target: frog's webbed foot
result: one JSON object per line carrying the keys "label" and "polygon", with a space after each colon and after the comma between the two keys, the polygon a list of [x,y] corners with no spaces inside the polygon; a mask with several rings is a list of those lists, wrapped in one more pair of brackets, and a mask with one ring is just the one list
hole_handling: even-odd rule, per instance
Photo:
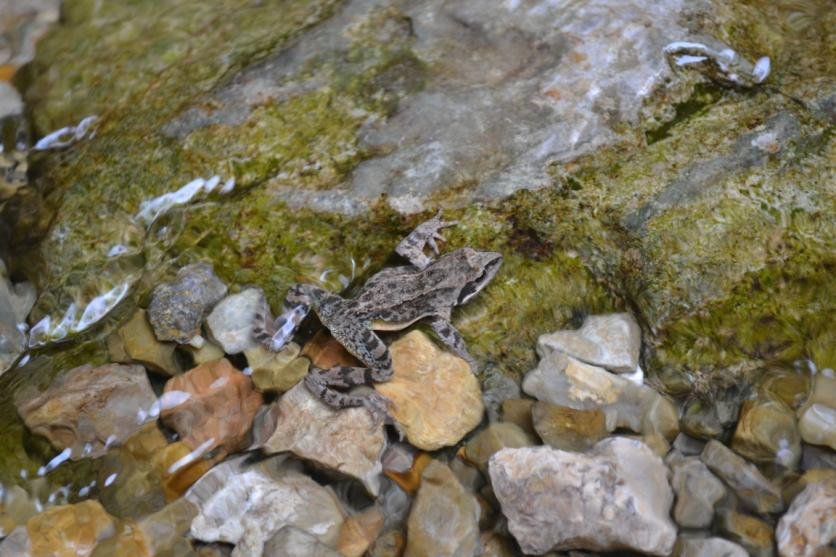
{"label": "frog's webbed foot", "polygon": [[458,224],[458,221],[445,221],[441,219],[441,210],[434,217],[426,221],[421,224],[399,243],[395,252],[409,260],[412,264],[420,269],[424,269],[432,261],[428,256],[424,254],[424,247],[429,246],[435,254],[439,253],[438,246],[436,241],[444,241],[443,237],[438,230]]}
{"label": "frog's webbed foot", "polygon": [[446,345],[458,356],[465,360],[469,365],[474,374],[478,372],[478,365],[475,359],[468,351],[460,332],[444,317],[436,316],[429,319],[429,324],[442,342]]}

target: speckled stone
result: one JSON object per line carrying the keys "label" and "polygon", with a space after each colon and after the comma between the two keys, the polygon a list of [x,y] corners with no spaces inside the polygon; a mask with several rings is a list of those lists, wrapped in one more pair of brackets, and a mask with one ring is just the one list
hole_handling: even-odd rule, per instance
{"label": "speckled stone", "polygon": [[157,338],[162,341],[174,341],[184,344],[200,333],[201,324],[209,309],[226,295],[227,288],[214,273],[212,265],[208,263],[196,263],[182,268],[178,272],[174,282],[160,284],[153,291],[148,309],[148,316]]}
{"label": "speckled stone", "polygon": [[642,442],[618,437],[601,441],[587,453],[577,453],[544,447],[504,449],[494,454],[489,463],[491,484],[508,523],[508,528],[526,555],[573,549],[600,551],[626,549],[657,555],[668,555],[673,547],[678,531],[668,515],[674,495],[667,481],[667,471],[662,461]]}

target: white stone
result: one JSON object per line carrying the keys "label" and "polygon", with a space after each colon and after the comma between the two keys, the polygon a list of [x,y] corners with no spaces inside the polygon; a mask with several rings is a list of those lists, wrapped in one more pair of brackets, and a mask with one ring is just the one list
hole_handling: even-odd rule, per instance
{"label": "white stone", "polygon": [[249,288],[237,294],[229,295],[218,303],[211,312],[207,320],[207,326],[212,337],[222,348],[226,354],[235,354],[243,352],[257,344],[252,335],[252,329],[256,313],[264,307],[264,294],[260,288]]}
{"label": "white stone", "polygon": [[832,478],[810,484],[798,495],[793,500],[788,510],[780,520],[776,529],[776,540],[780,557],[811,557],[821,555],[830,555],[827,548],[836,538],[836,480]]}
{"label": "white stone", "polygon": [[312,395],[302,382],[283,395],[270,411],[276,418],[276,429],[261,447],[264,451],[270,453],[290,451],[302,458],[314,461],[327,467],[360,480],[372,495],[378,495],[382,469],[381,458],[386,442],[382,424],[375,426],[369,412],[363,408],[333,409]]}
{"label": "white stone", "polygon": [[536,349],[541,358],[555,351],[559,351],[589,364],[605,368],[615,372],[632,373],[637,370],[641,341],[641,330],[632,315],[628,313],[588,316],[580,329],[559,331],[539,336]]}
{"label": "white stone", "polygon": [[493,490],[508,521],[508,528],[526,554],[538,554],[569,549],[600,551],[626,549],[657,555],[669,555],[676,539],[676,528],[669,516],[673,493],[667,481],[667,470],[659,457],[640,441],[619,437],[602,440],[586,454],[552,449],[547,447],[502,449],[491,458],[489,468]]}
{"label": "white stone", "polygon": [[836,378],[826,376],[821,373],[816,375],[810,395],[805,403],[798,411],[797,415],[799,420],[798,424],[801,437],[806,442],[811,444],[828,446],[836,451]]}
{"label": "white stone", "polygon": [[282,528],[289,525],[311,534],[324,544],[334,546],[345,515],[334,493],[303,474],[280,458],[274,457],[254,464],[247,462],[247,456],[242,456],[222,463],[211,470],[194,484],[185,495],[186,500],[197,506],[200,512],[191,522],[190,533],[192,537],[205,542],[223,542],[237,545],[231,556],[240,557],[262,554],[263,544]]}

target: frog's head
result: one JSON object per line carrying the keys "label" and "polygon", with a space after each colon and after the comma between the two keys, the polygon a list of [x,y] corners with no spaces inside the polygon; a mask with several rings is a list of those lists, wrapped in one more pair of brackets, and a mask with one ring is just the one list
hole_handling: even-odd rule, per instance
{"label": "frog's head", "polygon": [[465,275],[466,281],[459,293],[457,301],[457,305],[461,305],[467,302],[471,299],[487,285],[494,277],[502,263],[502,255],[496,252],[478,251],[468,247],[461,250],[465,265]]}

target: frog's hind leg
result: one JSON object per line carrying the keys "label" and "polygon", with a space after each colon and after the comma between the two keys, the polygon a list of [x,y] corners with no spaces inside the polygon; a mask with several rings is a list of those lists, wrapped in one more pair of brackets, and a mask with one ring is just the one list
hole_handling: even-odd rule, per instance
{"label": "frog's hind leg", "polygon": [[457,329],[452,325],[448,319],[440,316],[433,316],[427,320],[430,326],[442,342],[446,345],[458,356],[465,360],[470,366],[472,371],[476,374],[477,368],[477,362],[468,351],[461,335]]}
{"label": "frog's hind leg", "polygon": [[426,221],[421,224],[400,242],[395,251],[400,255],[409,260],[412,264],[420,269],[424,269],[432,260],[422,252],[428,244],[434,252],[438,255],[438,248],[435,240],[444,240],[439,231],[439,229],[456,225],[458,221],[445,221],[441,220],[441,210],[434,217]]}
{"label": "frog's hind leg", "polygon": [[338,408],[365,406],[370,412],[377,423],[387,415],[388,400],[375,391],[359,394],[341,392],[337,389],[348,389],[360,385],[388,381],[393,374],[391,355],[382,340],[369,328],[355,323],[340,327],[331,328],[332,335],[351,353],[369,367],[336,366],[324,371],[312,371],[305,379],[306,387],[316,396],[330,406]]}

